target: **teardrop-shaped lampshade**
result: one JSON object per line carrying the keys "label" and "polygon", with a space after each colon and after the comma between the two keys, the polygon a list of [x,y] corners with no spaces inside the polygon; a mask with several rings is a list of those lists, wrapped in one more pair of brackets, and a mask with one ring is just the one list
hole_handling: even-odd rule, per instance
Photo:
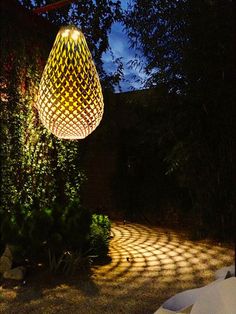
{"label": "teardrop-shaped lampshade", "polygon": [[104,108],[102,91],[98,75],[84,36],[80,30],[74,26],[62,27],[58,33],[51,51],[41,79],[37,104],[40,119],[45,127],[57,137],[65,139],[82,139],[89,135],[99,124],[102,118]]}

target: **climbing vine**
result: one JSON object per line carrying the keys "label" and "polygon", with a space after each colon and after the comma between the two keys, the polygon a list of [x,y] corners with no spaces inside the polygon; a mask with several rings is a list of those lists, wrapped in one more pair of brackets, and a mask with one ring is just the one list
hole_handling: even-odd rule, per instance
{"label": "climbing vine", "polygon": [[[4,245],[8,242],[19,242],[24,232],[22,228],[26,223],[27,219],[31,217],[31,224],[36,211],[48,215],[49,211],[58,206],[65,207],[74,200],[79,198],[80,187],[83,180],[83,175],[79,166],[79,143],[57,139],[45,129],[39,120],[37,108],[37,95],[40,79],[56,30],[49,24],[39,32],[41,20],[27,28],[27,22],[22,30],[9,16],[2,21],[1,34],[1,58],[2,62],[0,92],[1,109],[0,113],[1,123],[0,135],[1,141],[0,151],[1,159],[1,178],[0,193],[1,197],[0,216],[0,229],[1,241]],[[33,28],[35,37],[30,36]],[[47,30],[51,27],[50,32]]]}

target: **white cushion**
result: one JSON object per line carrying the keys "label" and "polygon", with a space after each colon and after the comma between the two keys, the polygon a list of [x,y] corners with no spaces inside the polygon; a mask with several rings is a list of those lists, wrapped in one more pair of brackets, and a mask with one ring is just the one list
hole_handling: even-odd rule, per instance
{"label": "white cushion", "polygon": [[193,307],[190,313],[193,314],[207,314],[211,313],[218,314],[236,314],[236,278],[232,277],[222,281],[218,281],[215,285],[210,286],[201,296],[196,302]]}

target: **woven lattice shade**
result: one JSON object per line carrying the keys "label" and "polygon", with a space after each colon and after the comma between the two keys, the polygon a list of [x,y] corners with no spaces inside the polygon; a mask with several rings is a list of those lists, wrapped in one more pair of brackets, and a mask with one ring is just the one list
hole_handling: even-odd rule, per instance
{"label": "woven lattice shade", "polygon": [[55,135],[60,138],[67,139],[82,139],[89,135],[99,124],[102,118],[104,106],[102,92],[99,78],[84,36],[80,30],[73,26],[62,27],[58,33],[51,51],[41,79],[37,104],[40,119],[45,127]]}

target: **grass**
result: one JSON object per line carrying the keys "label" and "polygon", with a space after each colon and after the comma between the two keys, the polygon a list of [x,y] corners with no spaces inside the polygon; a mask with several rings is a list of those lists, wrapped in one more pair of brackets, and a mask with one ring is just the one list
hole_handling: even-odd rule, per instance
{"label": "grass", "polygon": [[233,263],[233,250],[211,242],[192,242],[180,234],[169,230],[145,226],[140,224],[132,224],[114,223],[112,227],[112,238],[110,248],[110,261],[103,265],[94,265],[89,274],[77,274],[72,277],[54,276],[42,271],[28,274],[25,285],[14,285],[5,282],[0,291],[0,312],[5,314],[12,313],[40,313],[45,314],[54,313],[107,314],[125,313],[132,314],[147,314],[152,313],[168,298],[181,291],[205,285],[214,279],[214,271],[222,267]]}

